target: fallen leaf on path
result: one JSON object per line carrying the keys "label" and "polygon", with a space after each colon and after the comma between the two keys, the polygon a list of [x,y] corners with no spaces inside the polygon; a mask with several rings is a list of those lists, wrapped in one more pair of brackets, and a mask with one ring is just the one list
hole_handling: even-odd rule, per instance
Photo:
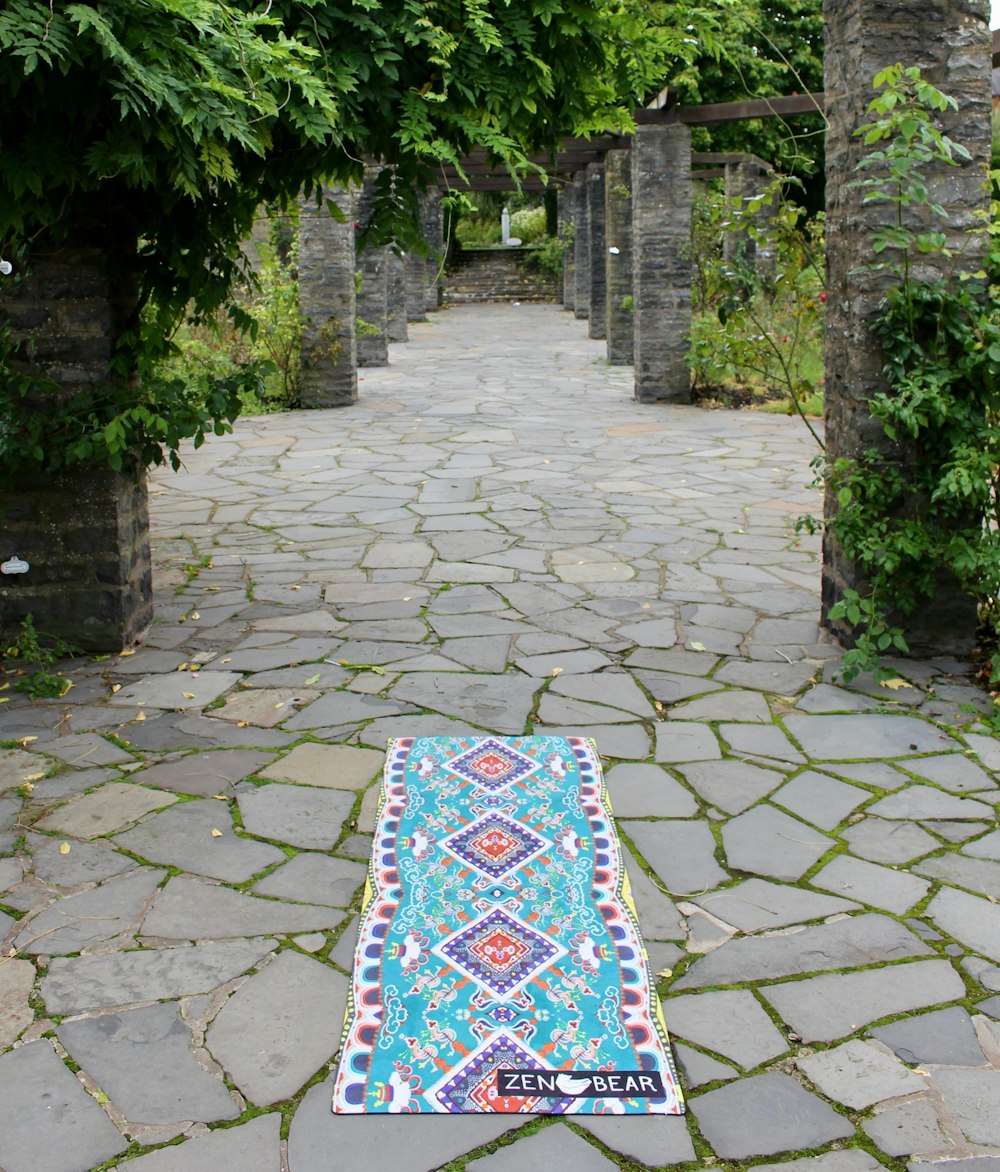
{"label": "fallen leaf on path", "polygon": [[68,855],[71,851],[72,848],[70,843],[65,841],[60,844],[59,849],[59,853],[62,855]]}
{"label": "fallen leaf on path", "polygon": [[913,689],[914,685],[903,679],[898,678],[887,679],[880,681],[880,686],[895,691],[905,688],[908,689]]}
{"label": "fallen leaf on path", "polygon": [[211,836],[215,838],[222,837],[223,835],[222,831],[221,831],[216,828],[212,828],[211,832]]}

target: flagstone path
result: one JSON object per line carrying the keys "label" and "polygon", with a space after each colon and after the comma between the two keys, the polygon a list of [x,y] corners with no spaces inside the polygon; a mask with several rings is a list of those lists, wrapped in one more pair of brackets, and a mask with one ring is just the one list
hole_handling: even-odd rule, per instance
{"label": "flagstone path", "polygon": [[[837,685],[836,650],[819,633],[817,540],[793,533],[792,518],[820,506],[808,468],[813,441],[792,418],[631,403],[629,369],[610,369],[576,320],[556,307],[491,306],[443,311],[392,350],[390,368],[363,372],[358,406],[246,420],[152,483],[158,621],[135,655],[74,663],[65,699],[31,702],[8,690],[0,715],[0,1164],[5,1172],[123,1168],[140,1172],[503,1169],[581,1170],[667,1166],[859,1172],[882,1168],[1000,1170],[1000,834],[996,827],[1000,744],[980,717],[992,707],[953,661],[901,662],[891,687]],[[467,732],[564,731],[596,737],[625,843],[641,920],[690,1103],[687,1118],[333,1117],[329,1094],[386,737]]]}

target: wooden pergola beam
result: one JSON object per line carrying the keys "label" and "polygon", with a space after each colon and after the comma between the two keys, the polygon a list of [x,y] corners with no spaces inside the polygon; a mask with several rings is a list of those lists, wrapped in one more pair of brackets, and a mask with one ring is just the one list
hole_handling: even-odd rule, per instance
{"label": "wooden pergola beam", "polygon": [[[679,122],[690,125],[707,125],[758,118],[821,113],[824,108],[824,94],[815,93],[685,107],[673,105],[658,106],[635,111],[635,122],[641,125]],[[527,156],[531,163],[544,169],[550,181],[586,168],[589,163],[601,161],[608,150],[629,148],[632,135],[608,133],[589,138],[564,139],[557,151],[532,153]],[[472,153],[460,162],[471,190],[511,191],[519,185],[507,171],[496,167],[489,159],[485,151],[480,150]],[[720,165],[742,161],[742,156],[723,153],[693,156],[692,162]],[[537,175],[529,173],[520,177],[521,189],[543,190],[547,183]],[[457,187],[466,186],[455,167],[443,167],[442,176],[446,182]],[[994,56],[1000,55],[1000,35],[994,33]],[[658,101],[670,101],[665,90]]]}

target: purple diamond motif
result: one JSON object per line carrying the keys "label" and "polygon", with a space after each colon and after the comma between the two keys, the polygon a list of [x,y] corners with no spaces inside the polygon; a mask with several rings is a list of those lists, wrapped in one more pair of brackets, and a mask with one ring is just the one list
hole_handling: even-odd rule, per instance
{"label": "purple diamond motif", "polygon": [[441,846],[482,874],[495,880],[505,876],[551,847],[551,843],[523,825],[497,812],[490,812],[442,841]]}
{"label": "purple diamond motif", "polygon": [[499,1096],[496,1091],[497,1071],[502,1070],[522,1070],[545,1071],[552,1069],[511,1035],[500,1032],[488,1038],[459,1066],[426,1092],[426,1096],[446,1111],[455,1113],[472,1112],[518,1113],[539,1110],[549,1113],[564,1113],[572,1103],[571,1099],[547,1100],[524,1096]]}
{"label": "purple diamond motif", "polygon": [[450,770],[490,792],[497,792],[537,770],[541,763],[518,752],[502,741],[494,738],[488,738],[479,742],[471,749],[453,758],[447,765]]}
{"label": "purple diamond motif", "polygon": [[433,951],[500,1000],[505,1000],[518,991],[536,975],[566,953],[566,949],[551,939],[513,917],[501,909],[495,908],[436,946]]}

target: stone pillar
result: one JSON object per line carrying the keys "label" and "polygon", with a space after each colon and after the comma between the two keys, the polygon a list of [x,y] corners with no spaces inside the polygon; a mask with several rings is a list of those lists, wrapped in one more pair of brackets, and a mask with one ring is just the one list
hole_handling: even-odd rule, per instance
{"label": "stone pillar", "polygon": [[689,253],[691,207],[690,130],[686,125],[675,123],[638,125],[634,134],[632,153],[635,352],[635,398],[641,402],[665,401],[684,403],[690,402],[690,376],[686,361],[691,320],[691,263]]}
{"label": "stone pillar", "polygon": [[86,463],[49,476],[30,472],[19,479],[17,490],[3,494],[3,561],[14,554],[31,566],[27,573],[0,577],[0,626],[8,636],[29,612],[38,633],[59,638],[87,652],[114,653],[137,644],[153,619],[153,605],[146,473],[136,465],[117,473],[104,464]]}
{"label": "stone pillar", "polygon": [[[728,231],[723,234],[723,257],[728,264],[743,262],[748,268],[766,278],[772,275],[774,270],[774,252],[767,239],[767,230],[771,220],[778,212],[778,195],[773,204],[764,204],[754,216],[755,223],[763,235],[763,241],[756,240],[744,230]],[[750,153],[742,153],[738,160],[725,163],[725,197],[734,206],[741,206],[749,199],[762,193],[773,178],[773,170],[767,163]]]}
{"label": "stone pillar", "polygon": [[606,279],[607,263],[605,223],[605,171],[603,163],[589,163],[586,168],[587,184],[587,203],[589,228],[588,239],[588,251],[590,275],[589,337],[600,340],[606,338]]}
{"label": "stone pillar", "polygon": [[[375,367],[388,365],[388,282],[389,246],[374,247],[370,246],[363,249],[356,259],[360,276],[360,287],[357,292],[356,316],[357,324],[357,363],[359,367]],[[376,191],[375,182],[382,169],[377,165],[367,165],[359,197],[357,213],[359,230],[363,231],[367,226],[372,214]]]}
{"label": "stone pillar", "polygon": [[434,185],[421,195],[420,200],[422,234],[430,247],[430,253],[425,262],[425,312],[437,312],[440,305],[440,297],[439,286],[444,249],[443,220],[440,190]]}
{"label": "stone pillar", "polygon": [[[303,200],[300,209],[300,253],[299,258],[300,310],[306,321],[302,347],[301,405],[308,408],[344,407],[358,401],[356,340],[355,237],[356,193],[338,186],[324,192],[324,204],[317,207],[314,199]],[[339,208],[344,217],[343,223],[334,218],[326,204],[327,199]]]}
{"label": "stone pillar", "polygon": [[387,324],[388,342],[393,343],[408,341],[406,284],[406,263],[403,257],[390,248],[387,257]]}
{"label": "stone pillar", "polygon": [[605,192],[607,261],[606,284],[606,327],[608,362],[613,365],[631,365],[634,359],[634,295],[633,291],[631,159],[629,150],[610,150],[605,157]]}
{"label": "stone pillar", "polygon": [[[984,180],[990,153],[990,44],[987,0],[945,0],[918,8],[892,0],[825,0],[826,51],[825,55],[827,204],[827,304],[825,353],[827,458],[855,457],[866,449],[875,449],[905,474],[919,456],[907,445],[890,443],[867,409],[871,397],[886,387],[882,376],[883,358],[870,333],[870,322],[892,274],[857,269],[870,257],[870,231],[895,216],[894,205],[863,202],[864,190],[850,186],[865,148],[852,132],[866,120],[865,107],[874,95],[870,81],[879,70],[897,61],[920,67],[926,78],[958,101],[958,111],[935,116],[936,125],[970,151],[973,161],[928,174],[933,198],[949,213],[944,229],[956,244],[988,206]],[[975,607],[952,580],[941,578],[935,597],[906,620],[907,640],[913,654],[966,654],[972,647],[976,624]],[[867,591],[860,569],[846,560],[828,532],[824,540],[822,603],[823,623],[845,588]],[[919,277],[932,279],[954,265],[975,270],[980,257],[969,254],[970,238],[964,237],[962,254],[953,260],[936,254],[920,258]],[[836,498],[828,492],[826,507],[828,517],[836,511]],[[848,642],[849,631],[841,627],[836,632]]]}
{"label": "stone pillar", "polygon": [[575,206],[574,259],[574,311],[576,319],[585,320],[589,315],[590,307],[589,225],[586,170],[581,170],[574,174],[573,185]]}
{"label": "stone pillar", "polygon": [[415,249],[411,249],[404,255],[404,270],[406,301],[406,318],[409,323],[426,321],[426,306],[427,302],[426,283],[426,260]]}
{"label": "stone pillar", "polygon": [[558,193],[558,235],[566,247],[564,254],[562,300],[563,306],[572,312],[575,308],[575,275],[573,235],[575,228],[575,192],[571,185],[567,184],[560,187]]}
{"label": "stone pillar", "polygon": [[[16,557],[30,566],[26,573],[0,574],[0,627],[10,636],[29,612],[40,635],[62,639],[86,651],[112,653],[134,646],[149,625],[153,614],[146,480],[145,469],[131,460],[120,473],[101,463],[77,464],[53,474],[27,469],[18,474],[12,490],[3,492],[0,529],[0,563]],[[133,272],[135,240],[129,236],[126,217],[99,206],[90,215],[81,207],[66,242],[54,244],[42,238],[31,247],[29,274],[19,281],[0,277],[0,317],[9,325],[14,348],[11,363],[13,371],[52,381],[57,389],[36,391],[40,411],[49,397],[64,400],[94,391],[104,381],[122,331],[134,327],[138,298]]]}

